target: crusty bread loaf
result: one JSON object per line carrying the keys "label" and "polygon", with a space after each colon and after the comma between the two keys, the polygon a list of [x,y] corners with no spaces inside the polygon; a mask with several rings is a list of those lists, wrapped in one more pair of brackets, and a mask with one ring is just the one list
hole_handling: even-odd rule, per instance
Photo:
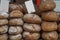
{"label": "crusty bread loaf", "polygon": [[53,10],[56,6],[55,2],[51,0],[43,0],[40,5],[39,7],[40,11],[46,11]]}
{"label": "crusty bread loaf", "polygon": [[38,15],[34,14],[25,14],[23,18],[25,22],[30,23],[40,24],[41,23],[41,19]]}
{"label": "crusty bread loaf", "polygon": [[15,35],[13,34],[18,34],[22,33],[23,30],[22,29],[20,26],[10,26],[9,28],[9,32],[7,33],[11,34]]}
{"label": "crusty bread loaf", "polygon": [[0,35],[0,40],[7,40],[8,38],[7,34],[4,34]]}
{"label": "crusty bread loaf", "polygon": [[23,26],[24,30],[28,32],[40,32],[41,30],[41,26],[36,24],[28,24],[26,22]]}
{"label": "crusty bread loaf", "polygon": [[4,25],[8,24],[8,20],[6,19],[0,19],[0,25]]}
{"label": "crusty bread loaf", "polygon": [[38,40],[40,36],[40,34],[39,33],[35,33],[25,32],[23,34],[23,38],[26,40]]}
{"label": "crusty bread loaf", "polygon": [[57,30],[57,23],[55,22],[42,22],[41,26],[43,31],[53,31]]}
{"label": "crusty bread loaf", "polygon": [[55,31],[51,31],[53,32],[43,32],[42,34],[42,38],[45,40],[58,40],[58,33]]}
{"label": "crusty bread loaf", "polygon": [[8,26],[6,25],[4,26],[0,26],[0,34],[3,34],[8,32]]}
{"label": "crusty bread loaf", "polygon": [[18,35],[9,35],[9,40],[21,40],[22,39],[22,35],[20,34],[16,34]]}
{"label": "crusty bread loaf", "polygon": [[49,12],[42,12],[42,16],[41,14],[42,18],[42,20],[47,21],[57,21],[58,20],[58,16],[56,12],[52,11],[47,11]]}
{"label": "crusty bread loaf", "polygon": [[23,25],[23,20],[21,18],[17,18],[15,19],[10,19],[9,21],[9,25]]}
{"label": "crusty bread loaf", "polygon": [[9,17],[12,18],[22,18],[23,17],[23,13],[22,12],[18,10],[15,10],[11,12]]}

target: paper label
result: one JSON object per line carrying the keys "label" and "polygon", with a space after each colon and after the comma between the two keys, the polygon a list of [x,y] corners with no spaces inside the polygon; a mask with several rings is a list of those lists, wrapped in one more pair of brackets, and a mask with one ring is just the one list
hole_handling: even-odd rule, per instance
{"label": "paper label", "polygon": [[1,0],[0,8],[0,12],[8,12],[9,6],[9,1],[7,0]]}
{"label": "paper label", "polygon": [[35,11],[34,5],[32,1],[32,0],[28,1],[25,2],[25,3],[28,13],[36,12]]}

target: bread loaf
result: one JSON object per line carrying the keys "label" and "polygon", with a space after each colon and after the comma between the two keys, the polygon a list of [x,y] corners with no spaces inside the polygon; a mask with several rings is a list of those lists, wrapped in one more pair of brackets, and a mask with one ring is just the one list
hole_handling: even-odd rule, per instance
{"label": "bread loaf", "polygon": [[58,33],[54,31],[52,32],[43,32],[42,37],[44,40],[58,40]]}
{"label": "bread loaf", "polygon": [[40,32],[41,30],[41,26],[36,24],[28,24],[26,22],[23,26],[24,30],[28,32]]}
{"label": "bread loaf", "polygon": [[38,15],[34,14],[25,14],[23,18],[25,22],[30,23],[40,24],[41,23],[41,19]]}
{"label": "bread loaf", "polygon": [[4,34],[0,35],[0,40],[7,40],[8,38],[7,34]]}
{"label": "bread loaf", "polygon": [[57,30],[57,23],[55,22],[42,22],[41,27],[42,25],[42,30],[45,31],[53,31]]}
{"label": "bread loaf", "polygon": [[8,30],[8,26],[6,25],[4,26],[0,26],[0,34],[3,34],[7,32]]}
{"label": "bread loaf", "polygon": [[22,18],[23,17],[23,13],[22,12],[18,10],[15,10],[10,13],[10,18]]}
{"label": "bread loaf", "polygon": [[48,11],[50,12],[43,12],[42,15],[42,20],[47,21],[57,21],[58,20],[58,16],[56,12],[52,11]]}
{"label": "bread loaf", "polygon": [[20,26],[10,26],[9,30],[9,34],[18,34],[22,33],[23,30],[22,29]]}
{"label": "bread loaf", "polygon": [[9,21],[9,25],[19,25],[17,26],[22,25],[23,25],[23,20],[21,18],[18,18],[14,19],[10,19]]}
{"label": "bread loaf", "polygon": [[21,34],[16,34],[18,35],[9,35],[9,40],[21,40],[22,36]]}
{"label": "bread loaf", "polygon": [[40,36],[40,34],[39,33],[35,33],[25,32],[23,34],[23,38],[26,40],[38,40]]}
{"label": "bread loaf", "polygon": [[8,24],[8,20],[6,19],[0,19],[0,25],[4,25]]}
{"label": "bread loaf", "polygon": [[51,0],[43,0],[40,5],[39,7],[40,11],[48,11],[53,10],[56,6],[55,2]]}

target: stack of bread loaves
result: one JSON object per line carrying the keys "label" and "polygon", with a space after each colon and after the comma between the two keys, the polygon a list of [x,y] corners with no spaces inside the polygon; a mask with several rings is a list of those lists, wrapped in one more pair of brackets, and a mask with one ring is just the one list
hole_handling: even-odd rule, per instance
{"label": "stack of bread loaves", "polygon": [[8,28],[8,24],[7,26],[8,22],[8,15],[9,17],[8,13],[2,12],[0,12],[0,40],[7,40],[8,38],[7,34]]}
{"label": "stack of bread loaves", "polygon": [[21,34],[23,30],[22,28],[23,24],[24,23],[22,19],[23,15],[21,6],[18,4],[10,4],[9,10],[10,9],[9,21],[9,25],[10,25],[8,33],[9,33],[9,40],[22,40],[22,35]]}
{"label": "stack of bread loaves", "polygon": [[58,16],[56,12],[54,11],[53,11],[56,5],[53,0],[43,0],[43,1],[39,7],[41,12],[42,12],[41,17],[42,15],[42,20],[43,20],[42,24],[41,24],[43,32],[42,34],[42,38],[45,40],[58,40],[58,33],[56,32],[57,28],[57,22],[56,21],[58,20]]}
{"label": "stack of bread loaves", "polygon": [[41,19],[38,15],[34,14],[25,14],[23,18],[24,22],[25,22],[23,26],[24,32],[23,31],[23,36],[24,40],[38,40],[40,37],[40,33],[39,33],[41,30],[41,25],[40,27],[41,21]]}

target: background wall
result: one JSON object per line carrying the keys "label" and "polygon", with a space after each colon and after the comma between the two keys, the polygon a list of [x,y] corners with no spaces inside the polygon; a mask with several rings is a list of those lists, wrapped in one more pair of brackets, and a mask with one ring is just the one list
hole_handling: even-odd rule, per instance
{"label": "background wall", "polygon": [[60,12],[60,0],[55,0],[56,6],[55,11]]}

